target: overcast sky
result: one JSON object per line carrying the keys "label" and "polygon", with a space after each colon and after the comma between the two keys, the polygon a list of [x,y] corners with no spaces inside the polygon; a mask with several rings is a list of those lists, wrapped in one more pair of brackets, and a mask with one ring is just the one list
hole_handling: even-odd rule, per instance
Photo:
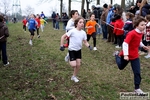
{"label": "overcast sky", "polygon": [[[32,6],[30,7],[34,8],[34,13],[36,14],[40,14],[42,10],[44,12],[46,16],[50,16],[53,10],[54,11],[58,13],[60,12],[60,0],[49,0],[52,2],[41,3],[37,2],[40,0],[20,0],[22,13],[24,14],[24,11],[27,6]],[[81,4],[81,2],[72,2],[71,5],[71,10],[74,9],[78,10],[80,14]],[[100,5],[101,3],[101,7],[104,3],[110,4],[110,0],[99,0],[101,1]],[[64,6],[65,4],[66,9],[68,9],[68,0],[63,0]],[[113,0],[114,4],[116,3],[120,4],[121,2],[121,0]],[[94,2],[90,3],[90,7],[89,5],[90,9],[92,5],[96,5],[96,0]],[[11,0],[14,1],[18,1],[16,0]],[[2,0],[0,0],[0,1],[4,1]],[[80,1],[82,0],[77,0]],[[86,9],[86,4],[85,7]]]}
{"label": "overcast sky", "polygon": [[[51,0],[51,1],[49,4],[48,2],[46,3],[41,4],[41,2],[39,5],[37,1],[40,1],[38,0],[20,0],[21,4],[22,12],[23,14],[23,10],[29,5],[33,8],[34,8],[35,14],[40,13],[41,13],[42,10],[45,14],[45,15],[50,16],[52,11],[54,10],[59,13],[60,7],[60,0]],[[75,9],[79,10],[79,13],[81,8],[81,3],[77,2],[72,2],[72,8],[70,9]],[[101,6],[105,3],[109,4],[110,2],[110,0],[99,0],[103,2],[99,3],[101,4]],[[68,4],[68,0],[63,0],[64,5],[65,4],[67,10]],[[116,3],[120,4],[121,2],[121,0],[114,0],[114,3]],[[91,8],[91,5],[95,5],[96,4],[96,0],[94,3],[93,1],[90,5]],[[81,0],[77,0],[79,1]]]}

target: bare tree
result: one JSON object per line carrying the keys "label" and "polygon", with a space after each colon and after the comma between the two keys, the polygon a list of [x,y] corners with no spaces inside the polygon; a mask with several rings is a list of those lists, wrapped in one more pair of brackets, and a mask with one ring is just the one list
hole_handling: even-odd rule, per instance
{"label": "bare tree", "polygon": [[65,3],[63,3],[62,8],[62,12],[66,12],[67,14],[67,8],[65,7],[67,7]]}
{"label": "bare tree", "polygon": [[100,5],[100,0],[97,0],[97,5]]}
{"label": "bare tree", "polygon": [[69,5],[68,8],[68,13],[70,16],[71,8],[71,0],[68,0]]}
{"label": "bare tree", "polygon": [[110,0],[111,3],[109,4],[113,4],[113,0]]}
{"label": "bare tree", "polygon": [[2,6],[4,11],[4,14],[7,15],[7,13],[11,10],[10,5],[10,0],[2,0],[1,3]]}
{"label": "bare tree", "polygon": [[124,10],[125,8],[125,0],[121,0],[121,6]]}
{"label": "bare tree", "polygon": [[82,17],[84,12],[83,11],[84,8],[85,0],[82,0],[81,7],[81,13]]}
{"label": "bare tree", "polygon": [[91,0],[86,0],[87,7],[86,5],[87,9],[86,7],[87,11],[89,8],[89,4],[93,1]]}
{"label": "bare tree", "polygon": [[24,11],[25,14],[28,15],[34,14],[34,8],[33,8],[29,5],[27,6],[26,7]]}
{"label": "bare tree", "polygon": [[[59,0],[60,2],[60,16],[62,16],[62,10],[63,4],[63,0]],[[39,0],[40,5],[42,3],[48,2],[49,3],[54,0]],[[71,8],[71,7],[70,6],[70,8]]]}

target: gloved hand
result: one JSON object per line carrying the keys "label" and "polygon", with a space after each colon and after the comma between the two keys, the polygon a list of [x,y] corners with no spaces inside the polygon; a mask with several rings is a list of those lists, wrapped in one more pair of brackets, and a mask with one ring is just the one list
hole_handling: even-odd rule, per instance
{"label": "gloved hand", "polygon": [[89,45],[89,47],[88,47],[91,51],[93,49],[92,46]]}
{"label": "gloved hand", "polygon": [[60,50],[63,51],[65,50],[64,46],[60,46]]}

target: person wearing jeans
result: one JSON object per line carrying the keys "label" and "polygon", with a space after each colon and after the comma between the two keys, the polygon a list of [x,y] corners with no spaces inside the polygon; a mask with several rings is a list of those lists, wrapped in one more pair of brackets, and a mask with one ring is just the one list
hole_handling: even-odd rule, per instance
{"label": "person wearing jeans", "polygon": [[123,50],[121,50],[120,54],[119,51],[117,51],[114,53],[115,55],[116,62],[119,69],[122,70],[126,67],[129,62],[131,62],[131,65],[134,76],[134,84],[135,92],[139,94],[143,94],[144,92],[140,89],[141,77],[140,66],[140,62],[139,58],[138,51],[139,46],[147,50],[149,48],[145,46],[141,41],[143,34],[144,29],[145,31],[146,25],[145,26],[146,19],[140,16],[138,16],[134,22],[135,28],[135,29],[129,32],[125,39],[123,43]]}
{"label": "person wearing jeans", "polygon": [[2,59],[4,66],[7,66],[9,64],[7,56],[6,46],[7,38],[9,35],[8,27],[4,24],[4,18],[1,14],[0,17],[0,51],[2,52],[0,52],[2,55]]}

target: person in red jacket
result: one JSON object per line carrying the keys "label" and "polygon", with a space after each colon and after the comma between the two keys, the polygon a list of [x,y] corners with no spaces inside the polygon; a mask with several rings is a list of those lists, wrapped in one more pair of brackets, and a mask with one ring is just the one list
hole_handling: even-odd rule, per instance
{"label": "person in red jacket", "polygon": [[40,38],[39,32],[40,24],[40,15],[37,14],[36,18],[35,19],[37,22],[38,23],[36,27],[37,33],[37,37]]}
{"label": "person in red jacket", "polygon": [[116,18],[116,20],[114,24],[114,31],[113,32],[116,36],[117,40],[117,44],[116,48],[121,48],[123,41],[123,37],[124,31],[122,30],[124,25],[124,23],[120,15],[117,15]]}
{"label": "person in red jacket", "polygon": [[124,41],[122,47],[123,45],[123,50],[121,50],[120,54],[119,51],[116,51],[114,54],[118,68],[121,70],[122,70],[126,67],[129,62],[131,62],[131,66],[133,71],[134,77],[134,84],[135,92],[139,94],[145,93],[140,89],[141,78],[140,65],[139,54],[138,56],[139,46],[140,46],[146,50],[148,50],[148,47],[147,47],[141,42],[144,31],[146,27],[145,22],[146,24],[146,19],[143,17],[139,16],[135,19],[137,20],[134,20],[133,24],[135,28],[135,29],[129,32],[126,37]]}
{"label": "person in red jacket", "polygon": [[26,17],[22,20],[23,25],[23,29],[26,33],[26,26],[27,22]]}

